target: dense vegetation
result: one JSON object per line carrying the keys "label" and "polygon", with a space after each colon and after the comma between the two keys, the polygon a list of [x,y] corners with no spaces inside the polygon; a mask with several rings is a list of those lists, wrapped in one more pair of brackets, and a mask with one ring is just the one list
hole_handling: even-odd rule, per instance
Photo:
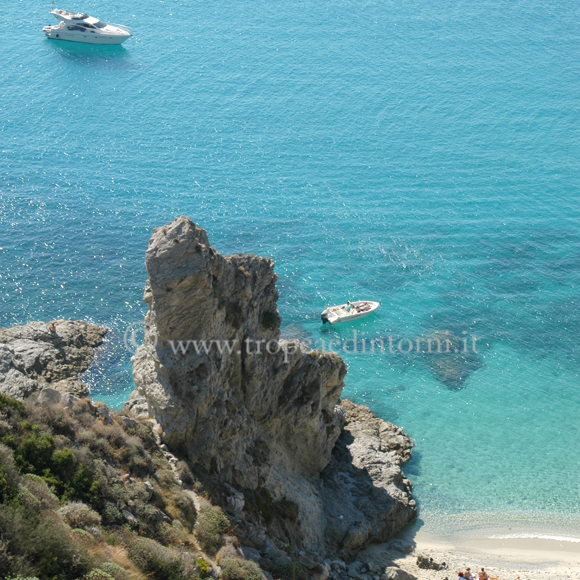
{"label": "dense vegetation", "polygon": [[[191,494],[181,486],[149,426],[120,415],[115,417],[104,407],[92,404],[87,400],[75,401],[67,410],[61,405],[34,406],[0,395],[0,578],[37,578],[41,580],[180,580],[210,577],[213,555],[219,551],[230,526],[228,519],[219,508],[203,501],[198,515]],[[260,580],[258,565],[243,560],[234,553],[225,558],[222,573],[223,580]],[[180,478],[194,482],[193,477],[185,464],[180,464]]]}

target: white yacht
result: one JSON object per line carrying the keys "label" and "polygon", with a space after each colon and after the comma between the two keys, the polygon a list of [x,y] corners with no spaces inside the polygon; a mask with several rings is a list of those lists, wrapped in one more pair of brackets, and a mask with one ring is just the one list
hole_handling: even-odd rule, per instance
{"label": "white yacht", "polygon": [[55,9],[50,12],[60,23],[54,26],[47,26],[42,29],[48,38],[83,43],[105,45],[117,45],[122,43],[132,35],[127,27],[120,25],[107,24],[99,20],[84,13],[76,13]]}
{"label": "white yacht", "polygon": [[372,301],[360,301],[350,302],[350,301],[345,304],[329,307],[322,312],[321,317],[323,324],[326,323],[335,324],[359,319],[368,315],[375,311],[379,308],[380,303]]}

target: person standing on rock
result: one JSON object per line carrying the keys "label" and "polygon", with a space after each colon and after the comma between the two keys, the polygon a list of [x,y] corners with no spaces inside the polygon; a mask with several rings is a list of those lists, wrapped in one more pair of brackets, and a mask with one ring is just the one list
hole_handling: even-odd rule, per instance
{"label": "person standing on rock", "polygon": [[56,334],[56,327],[54,322],[53,322],[49,325],[48,330],[49,330],[51,334]]}

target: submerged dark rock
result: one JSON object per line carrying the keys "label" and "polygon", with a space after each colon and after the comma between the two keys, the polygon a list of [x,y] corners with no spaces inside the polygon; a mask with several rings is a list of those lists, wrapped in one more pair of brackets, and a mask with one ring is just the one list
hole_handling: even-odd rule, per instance
{"label": "submerged dark rock", "polygon": [[421,355],[438,381],[451,390],[458,390],[464,387],[464,383],[470,375],[483,366],[483,360],[476,351],[476,347],[470,337],[466,339],[459,338],[449,331],[436,331],[428,334],[425,341],[431,341],[431,352],[425,352]]}

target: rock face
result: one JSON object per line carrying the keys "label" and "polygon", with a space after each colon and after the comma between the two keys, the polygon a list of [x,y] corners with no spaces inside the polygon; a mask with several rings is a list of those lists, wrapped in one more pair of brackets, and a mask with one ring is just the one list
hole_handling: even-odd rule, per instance
{"label": "rock face", "polygon": [[[133,374],[136,388],[126,408],[142,416],[150,416],[160,425],[165,443],[173,450],[186,457],[195,468],[247,494],[266,489],[274,500],[290,502],[299,508],[298,530],[288,532],[291,540],[305,548],[322,552],[326,547],[326,528],[325,503],[321,493],[330,486],[319,476],[328,464],[345,419],[345,412],[338,406],[347,365],[335,354],[307,351],[304,345],[280,339],[280,319],[277,309],[276,276],[272,259],[241,255],[223,257],[210,247],[206,232],[182,216],[167,226],[154,230],[146,255],[148,278],[144,298],[150,308],[145,321],[145,340],[133,358]],[[365,471],[372,463],[361,458],[358,470]],[[341,542],[335,532],[331,544],[333,548]],[[336,464],[349,459],[343,454]],[[360,546],[372,537],[368,533]]]}
{"label": "rock face", "polygon": [[344,400],[340,405],[345,414],[345,425],[332,453],[332,460],[322,473],[324,505],[328,520],[326,536],[330,551],[337,551],[343,559],[348,559],[369,543],[386,541],[416,517],[416,504],[411,495],[412,484],[405,476],[401,467],[410,457],[413,444],[401,429],[378,418],[366,407]]}
{"label": "rock face", "polygon": [[62,393],[70,393],[77,396],[85,396],[89,390],[77,377],[86,370],[93,358],[94,348],[102,343],[108,329],[79,321],[55,320],[56,332],[51,333],[46,323],[33,322],[24,326],[0,329],[0,393],[22,400],[43,387],[49,387]]}

